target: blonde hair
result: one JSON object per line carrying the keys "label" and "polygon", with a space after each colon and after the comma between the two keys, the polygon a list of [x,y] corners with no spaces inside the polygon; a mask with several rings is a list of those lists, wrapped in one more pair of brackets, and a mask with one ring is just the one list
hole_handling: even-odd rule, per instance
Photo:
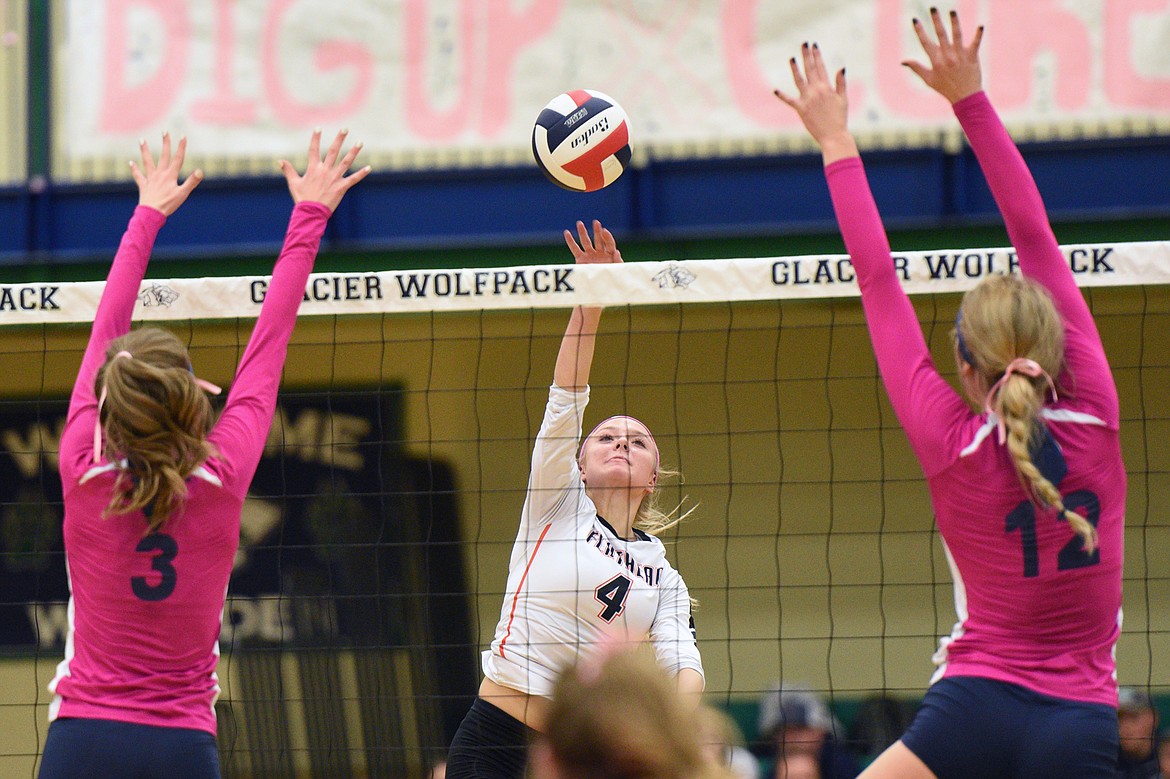
{"label": "blonde hair", "polygon": [[616,415],[608,417],[597,424],[592,431],[582,439],[577,457],[579,468],[583,468],[583,459],[586,448],[596,432],[607,422],[620,417],[634,420],[645,427],[654,445],[656,455],[655,478],[654,488],[642,500],[635,515],[632,526],[650,535],[655,536],[680,523],[693,512],[695,507],[682,511],[682,506],[685,499],[669,511],[662,508],[659,487],[664,481],[681,476],[680,472],[664,467],[661,462],[661,453],[647,425],[636,418],[626,415]]}
{"label": "blonde hair", "polygon": [[[107,392],[100,414],[106,456],[126,458],[126,468],[119,471],[112,496],[102,516],[124,514],[140,510],[146,512],[150,533],[158,530],[178,509],[187,496],[186,478],[214,452],[206,437],[212,422],[212,406],[196,382],[185,346],[171,332],[146,326],[113,340],[106,350],[106,360],[95,376],[95,393]],[[130,356],[117,356],[126,351]]]}
{"label": "blonde hair", "polygon": [[731,776],[705,756],[700,737],[699,711],[684,702],[676,686],[645,649],[626,649],[605,656],[583,660],[562,674],[554,689],[544,733],[561,776],[571,779],[714,779]]}
{"label": "blonde hair", "polygon": [[745,741],[742,733],[735,721],[725,710],[702,704],[697,711],[700,743],[709,760],[714,760],[718,765],[728,766],[732,763],[733,750],[745,748]]}
{"label": "blonde hair", "polygon": [[713,743],[729,747],[745,747],[745,741],[742,733],[737,723],[726,711],[705,705],[698,708],[698,713],[700,730],[702,737]]}
{"label": "blonde hair", "polygon": [[1048,377],[1057,377],[1064,368],[1064,327],[1051,296],[1041,285],[1027,278],[1006,275],[987,279],[965,294],[962,301],[954,335],[959,353],[994,388],[1014,359],[1025,358],[1034,361],[1047,375],[1032,376],[1012,371],[988,397],[989,406],[1003,422],[1007,433],[1006,444],[1020,481],[1035,499],[1056,511],[1083,538],[1086,550],[1092,552],[1097,544],[1095,530],[1083,516],[1065,508],[1060,492],[1041,472],[1033,460],[1033,450],[1044,434],[1044,422],[1040,415],[1048,390]]}
{"label": "blonde hair", "polygon": [[648,534],[656,536],[682,522],[696,509],[694,505],[683,512],[683,501],[668,511],[662,508],[660,486],[664,481],[681,476],[680,472],[659,466],[655,488],[643,498],[635,515],[633,526]]}

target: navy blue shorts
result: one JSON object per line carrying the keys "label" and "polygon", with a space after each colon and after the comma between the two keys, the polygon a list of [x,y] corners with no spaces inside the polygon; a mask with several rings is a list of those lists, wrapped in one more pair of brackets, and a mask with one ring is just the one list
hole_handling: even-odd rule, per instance
{"label": "navy blue shorts", "polygon": [[220,779],[216,740],[212,734],[203,730],[154,726],[99,719],[60,718],[50,723],[38,775],[39,779],[82,779],[101,776],[116,779]]}
{"label": "navy blue shorts", "polygon": [[927,692],[918,713],[901,740],[940,779],[1008,779],[1015,777],[1034,779],[1111,779],[1115,776],[1118,747],[1117,710],[1107,705],[1062,700],[1037,693],[1014,684],[977,677],[948,677],[934,684]]}
{"label": "navy blue shorts", "polygon": [[495,706],[477,697],[455,734],[448,752],[446,775],[447,779],[522,779],[525,775],[529,742],[536,735],[534,730]]}

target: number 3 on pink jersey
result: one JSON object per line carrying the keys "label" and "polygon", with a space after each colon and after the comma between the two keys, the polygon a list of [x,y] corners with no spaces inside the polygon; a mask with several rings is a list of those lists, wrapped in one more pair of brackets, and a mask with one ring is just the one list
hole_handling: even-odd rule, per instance
{"label": "number 3 on pink jersey", "polygon": [[164,600],[174,592],[177,582],[177,572],[172,563],[178,553],[178,545],[174,538],[164,533],[153,533],[143,538],[136,547],[136,552],[158,552],[152,559],[151,568],[159,574],[158,584],[151,584],[146,577],[137,576],[131,578],[131,586],[135,596],[144,601],[156,602]]}

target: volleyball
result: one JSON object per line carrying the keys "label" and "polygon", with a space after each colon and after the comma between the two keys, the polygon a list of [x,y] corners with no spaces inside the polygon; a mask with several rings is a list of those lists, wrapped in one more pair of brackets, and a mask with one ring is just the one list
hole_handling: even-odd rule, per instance
{"label": "volleyball", "polygon": [[546,105],[540,113],[533,128],[532,145],[535,160],[546,177],[555,184],[568,190],[589,192],[598,190],[612,183],[620,176],[630,161],[629,118],[619,104],[606,94],[594,90],[580,89],[558,95]]}

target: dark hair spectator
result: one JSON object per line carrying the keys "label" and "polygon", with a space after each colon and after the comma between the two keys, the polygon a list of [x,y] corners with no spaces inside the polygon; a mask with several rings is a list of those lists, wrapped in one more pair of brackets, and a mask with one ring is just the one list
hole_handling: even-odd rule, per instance
{"label": "dark hair spectator", "polygon": [[760,702],[757,724],[760,737],[767,742],[767,752],[774,752],[776,759],[774,777],[783,777],[790,768],[786,763],[793,755],[804,754],[816,758],[822,779],[852,779],[860,773],[860,766],[856,758],[841,741],[844,731],[824,700],[818,693],[806,687],[782,685],[765,693]]}

